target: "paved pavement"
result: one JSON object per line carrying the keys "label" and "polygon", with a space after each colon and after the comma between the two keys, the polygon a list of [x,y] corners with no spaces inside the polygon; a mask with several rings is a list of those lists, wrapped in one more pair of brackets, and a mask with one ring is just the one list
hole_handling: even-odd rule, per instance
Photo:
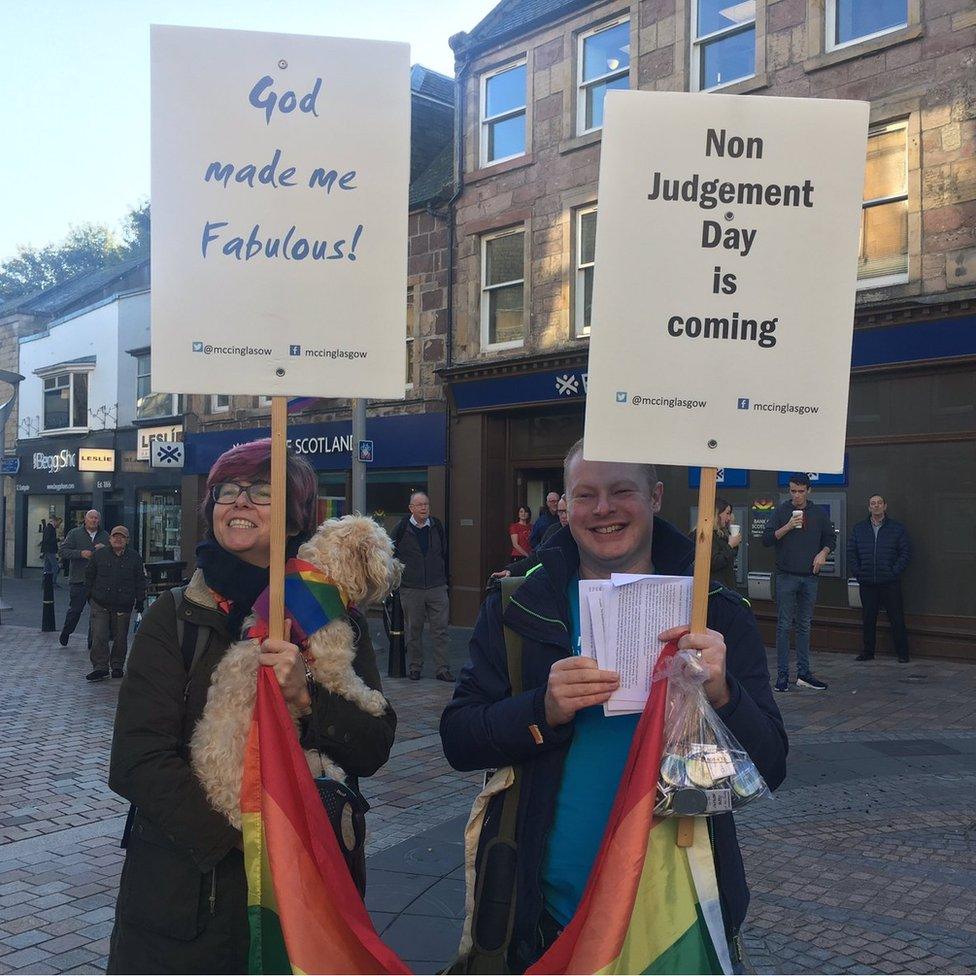
{"label": "paved pavement", "polygon": [[[778,697],[792,737],[788,779],[773,800],[747,808],[736,818],[753,897],[745,940],[760,973],[967,973],[976,968],[976,667],[929,660],[904,666],[885,659],[858,665],[849,656],[819,654],[816,672],[831,684],[828,692],[796,691]],[[6,679],[0,705],[0,972],[103,972],[122,854],[117,845],[127,806],[104,786],[117,682],[89,684],[82,679],[88,668],[82,626],[63,650],[56,634],[39,634],[40,602],[38,582],[4,580],[4,597],[14,608],[0,622],[0,667]],[[460,838],[464,817],[481,777],[451,771],[441,756],[436,723],[452,688],[438,681],[388,680],[385,687],[401,718],[393,757],[380,773],[362,785],[371,803],[368,905],[378,930],[416,971],[431,972],[443,965],[456,948],[463,902]],[[466,631],[452,628],[452,659],[463,659]],[[378,640],[381,671],[386,671],[386,647]],[[64,594],[58,593],[58,625],[63,619]]]}

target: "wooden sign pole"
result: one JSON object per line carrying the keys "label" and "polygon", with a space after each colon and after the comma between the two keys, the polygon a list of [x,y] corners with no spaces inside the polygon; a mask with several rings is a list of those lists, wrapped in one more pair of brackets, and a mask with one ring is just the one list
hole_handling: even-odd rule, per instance
{"label": "wooden sign pole", "polygon": [[271,438],[272,442],[271,465],[271,527],[269,581],[269,638],[279,640],[284,639],[284,585],[286,526],[286,487],[287,397],[273,395],[271,409]]}
{"label": "wooden sign pole", "polygon": [[[715,518],[715,506],[717,469],[713,467],[701,467],[697,525],[695,539],[695,555],[691,625],[691,634],[704,633],[707,628],[708,596],[711,574],[712,543]],[[679,821],[677,831],[677,845],[683,847],[691,847],[694,839],[695,820],[691,817],[681,817]]]}

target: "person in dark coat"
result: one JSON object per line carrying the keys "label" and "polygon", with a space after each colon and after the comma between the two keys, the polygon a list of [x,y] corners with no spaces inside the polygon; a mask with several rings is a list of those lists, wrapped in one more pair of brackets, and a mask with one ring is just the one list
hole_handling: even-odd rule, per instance
{"label": "person in dark coat", "polygon": [[[581,441],[571,448],[564,464],[570,524],[537,553],[538,565],[526,578],[503,611],[497,586],[483,603],[470,644],[470,660],[460,674],[454,697],[441,716],[440,733],[446,758],[460,771],[521,765],[523,772],[517,811],[514,928],[507,952],[508,972],[521,972],[541,956],[575,912],[603,834],[639,715],[605,717],[602,707],[619,684],[619,676],[578,655],[578,582],[585,578],[609,578],[612,572],[692,575],[695,546],[673,526],[657,516],[663,491],[653,466],[584,461]],[[679,647],[697,649],[708,676],[702,688],[723,722],[750,755],[771,790],[784,780],[788,736],[770,690],[764,646],[754,618],[742,598],[720,586],[710,595],[707,633],[681,636]],[[745,917],[749,895],[731,813],[711,819],[714,856],[726,934],[733,940]],[[522,637],[523,693],[512,696],[504,633],[506,626]],[[504,793],[491,799],[480,840],[479,860],[497,829]],[[677,639],[684,627],[647,638]]]}
{"label": "person in dark coat", "polygon": [[86,575],[92,626],[91,671],[85,678],[90,681],[99,681],[109,676],[109,666],[113,678],[122,678],[127,652],[128,632],[133,608],[142,613],[146,594],[146,576],[142,557],[128,545],[129,533],[125,526],[117,525],[109,533],[110,546],[95,551],[86,568]]}
{"label": "person in dark coat", "polygon": [[543,538],[551,527],[559,525],[558,506],[560,495],[555,491],[550,491],[547,495],[545,501],[545,507],[541,508],[539,514],[534,523],[530,537],[530,544],[533,549],[539,549],[543,543]]}
{"label": "person in dark coat", "polygon": [[40,549],[43,559],[43,572],[52,574],[52,585],[58,587],[57,578],[60,567],[58,556],[59,545],[60,541],[58,535],[62,519],[57,516],[52,516],[45,524],[40,545]]}
{"label": "person in dark coat", "polygon": [[[256,599],[267,588],[270,557],[270,438],[232,448],[219,458],[210,472],[203,514],[209,528],[197,551],[197,569],[178,601],[172,592],[161,596],[148,611],[136,636],[119,696],[108,785],[135,805],[122,872],[108,963],[108,973],[247,973],[249,936],[242,836],[211,804],[190,763],[190,738],[206,707],[213,673],[241,631]],[[368,777],[386,762],[393,742],[397,716],[389,705],[382,715],[367,714],[351,701],[306,682],[306,666],[300,648],[286,640],[263,640],[260,664],[272,666],[286,702],[299,713],[301,747],[324,752],[350,776]],[[287,558],[294,556],[316,526],[316,477],[306,461],[289,454],[287,465]],[[379,690],[381,683],[365,623],[354,610],[348,617],[356,639],[353,668],[366,685]],[[183,656],[187,640],[194,659],[188,675]]]}
{"label": "person in dark coat", "polygon": [[848,552],[850,575],[858,580],[862,607],[863,652],[856,657],[856,661],[869,661],[875,657],[877,620],[879,609],[883,607],[887,612],[891,628],[894,647],[900,663],[908,663],[910,659],[900,579],[911,558],[911,548],[907,530],[903,524],[887,517],[887,503],[883,496],[875,493],[868,501],[869,517],[855,524],[849,537]]}
{"label": "person in dark coat", "polygon": [[[734,517],[731,503],[718,496],[715,506],[715,519],[713,531],[711,565],[711,578],[731,590],[735,590],[735,566],[738,547],[742,540],[741,533],[730,534],[730,526]],[[694,538],[695,530],[691,530],[690,537]]]}

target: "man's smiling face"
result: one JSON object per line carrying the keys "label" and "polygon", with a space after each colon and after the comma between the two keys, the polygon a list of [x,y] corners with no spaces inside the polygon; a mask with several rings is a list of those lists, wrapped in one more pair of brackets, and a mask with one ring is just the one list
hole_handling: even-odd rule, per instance
{"label": "man's smiling face", "polygon": [[660,510],[663,487],[659,482],[653,486],[648,485],[644,467],[633,464],[587,461],[578,454],[572,461],[567,472],[567,494],[570,530],[580,550],[581,575],[605,579],[613,572],[649,572],[651,565],[651,542],[654,514]]}

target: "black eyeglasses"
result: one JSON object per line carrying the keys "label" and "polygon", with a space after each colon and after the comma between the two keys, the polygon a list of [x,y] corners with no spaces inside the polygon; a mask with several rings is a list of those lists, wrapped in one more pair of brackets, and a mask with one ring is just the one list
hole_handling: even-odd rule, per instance
{"label": "black eyeglasses", "polygon": [[259,482],[248,485],[243,485],[233,482],[225,482],[214,485],[209,492],[214,504],[232,504],[236,502],[242,493],[246,494],[249,501],[256,506],[266,506],[272,504],[271,484]]}

